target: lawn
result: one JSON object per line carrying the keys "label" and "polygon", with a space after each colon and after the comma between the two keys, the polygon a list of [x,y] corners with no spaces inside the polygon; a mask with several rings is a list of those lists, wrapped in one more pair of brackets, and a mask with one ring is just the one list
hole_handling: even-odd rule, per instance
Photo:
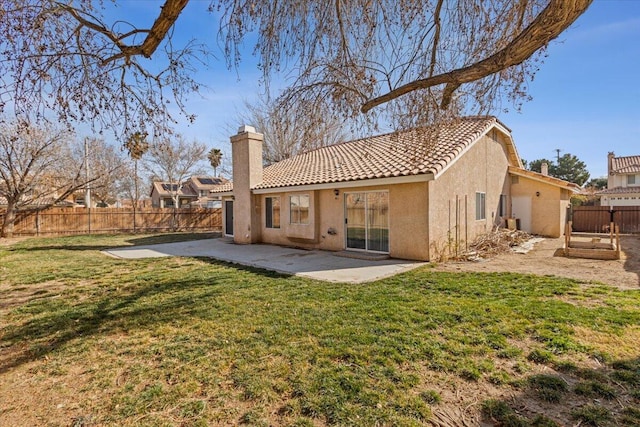
{"label": "lawn", "polygon": [[11,246],[0,246],[0,425],[146,425],[150,426],[267,425],[315,426],[330,425],[428,425],[453,419],[475,425],[482,421],[504,425],[640,425],[640,291],[626,291],[559,278],[512,274],[437,273],[426,267],[373,283],[357,285],[326,283],[236,266],[200,258],[168,258],[141,260],[117,260],[98,253],[102,248],[189,238],[179,236],[92,236],[29,239]]}

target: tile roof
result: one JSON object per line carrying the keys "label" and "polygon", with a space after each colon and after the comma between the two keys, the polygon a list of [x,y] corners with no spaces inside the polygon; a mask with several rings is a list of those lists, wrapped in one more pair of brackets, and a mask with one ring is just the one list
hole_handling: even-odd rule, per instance
{"label": "tile roof", "polygon": [[640,186],[633,186],[629,187],[616,187],[609,189],[604,189],[595,193],[598,195],[621,194],[625,194],[640,193]]}
{"label": "tile roof", "polygon": [[[266,167],[263,174],[263,181],[253,189],[263,189],[292,186],[353,181],[378,178],[398,177],[425,174],[437,175],[461,153],[497,124],[505,128],[496,117],[469,117],[435,127],[414,129],[360,139],[321,148],[301,154]],[[514,148],[513,154],[518,158]]]}
{"label": "tile roof", "polygon": [[640,173],[640,154],[635,156],[616,157],[612,157],[611,172],[616,173]]}
{"label": "tile roof", "polygon": [[559,187],[575,192],[580,193],[582,188],[579,185],[554,177],[537,172],[528,170],[518,167],[513,166],[509,166],[508,169],[509,173],[516,175],[525,177],[533,179],[537,181],[543,182]]}
{"label": "tile roof", "polygon": [[232,181],[228,180],[222,184],[216,185],[209,188],[209,193],[220,193],[229,192],[233,190],[233,185]]}
{"label": "tile roof", "polygon": [[190,177],[187,181],[193,187],[198,190],[217,190],[219,186],[224,186],[228,182],[227,178],[195,175]]}
{"label": "tile roof", "polygon": [[[174,185],[174,188],[178,186],[178,184],[173,184],[166,182],[153,181],[153,187],[159,195],[164,196],[172,196],[171,188],[170,186]],[[181,185],[178,194],[181,197],[197,197],[197,194],[193,193],[193,192],[189,186]]]}

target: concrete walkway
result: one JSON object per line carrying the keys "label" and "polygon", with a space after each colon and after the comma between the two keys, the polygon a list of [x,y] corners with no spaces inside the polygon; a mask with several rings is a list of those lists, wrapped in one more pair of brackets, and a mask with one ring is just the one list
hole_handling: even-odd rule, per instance
{"label": "concrete walkway", "polygon": [[208,257],[227,262],[265,269],[281,273],[301,276],[319,280],[335,282],[362,283],[389,277],[425,264],[417,262],[390,259],[373,261],[335,256],[332,252],[316,250],[304,250],[263,244],[245,245],[237,245],[231,239],[216,238],[193,241],[109,249],[102,252],[118,258],[129,259],[176,256],[191,257]]}

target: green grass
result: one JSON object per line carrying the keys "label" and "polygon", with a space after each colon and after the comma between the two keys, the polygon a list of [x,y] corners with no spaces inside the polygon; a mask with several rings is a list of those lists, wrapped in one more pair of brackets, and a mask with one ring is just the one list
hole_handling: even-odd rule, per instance
{"label": "green grass", "polygon": [[[352,285],[320,282],[195,258],[120,260],[100,255],[99,249],[187,237],[153,236],[86,236],[50,239],[31,239],[9,247],[0,247],[0,351],[12,351],[12,358],[0,359],[0,383],[10,384],[17,372],[32,377],[32,392],[77,396],[65,424],[81,419],[104,425],[201,425],[224,424],[265,425],[424,425],[438,406],[446,402],[443,390],[452,384],[464,391],[466,382],[481,382],[507,388],[513,379],[526,378],[537,364],[592,357],[596,345],[577,336],[576,328],[617,336],[640,324],[639,292],[624,292],[597,285],[583,287],[573,280],[513,274],[471,274],[437,273],[424,268],[370,284]],[[638,361],[619,361],[613,372],[631,393],[638,388]],[[544,381],[528,380],[534,389],[565,393]],[[605,303],[575,305],[562,301],[562,296]],[[614,347],[606,357],[617,360]],[[85,380],[74,382],[79,370]],[[537,418],[539,425],[547,425],[545,419]]]}

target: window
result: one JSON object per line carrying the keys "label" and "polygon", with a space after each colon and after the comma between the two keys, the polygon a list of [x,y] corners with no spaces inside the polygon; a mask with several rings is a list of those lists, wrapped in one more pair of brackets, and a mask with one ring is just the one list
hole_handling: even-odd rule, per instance
{"label": "window", "polygon": [[627,175],[627,185],[635,185],[636,183],[636,175]]}
{"label": "window", "polygon": [[502,217],[506,217],[507,215],[507,196],[503,194],[500,195],[499,208],[499,216]]}
{"label": "window", "polygon": [[482,220],[486,219],[486,193],[478,192],[476,192],[476,220]]}
{"label": "window", "polygon": [[266,197],[265,202],[266,206],[265,213],[266,217],[265,220],[266,228],[280,228],[280,197]]}
{"label": "window", "polygon": [[309,224],[309,195],[291,195],[290,198],[290,224]]}

